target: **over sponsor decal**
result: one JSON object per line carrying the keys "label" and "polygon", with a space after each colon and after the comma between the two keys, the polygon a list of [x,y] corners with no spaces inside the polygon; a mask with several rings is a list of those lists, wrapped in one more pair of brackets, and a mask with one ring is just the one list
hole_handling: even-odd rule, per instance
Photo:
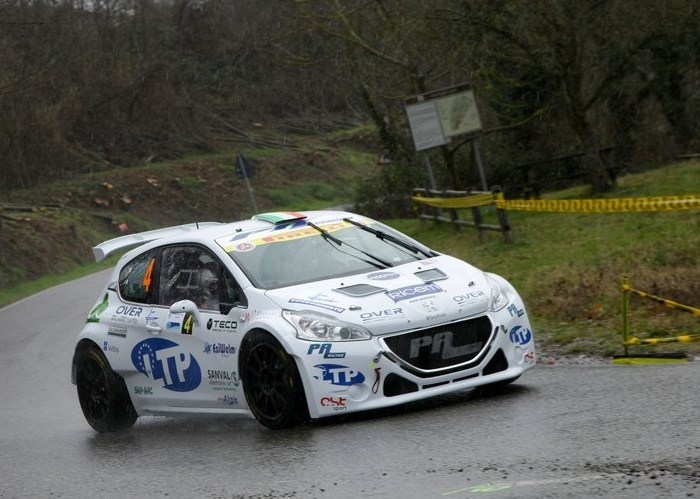
{"label": "over sponsor decal", "polygon": [[403,309],[399,307],[393,308],[364,312],[360,314],[360,319],[365,323],[369,322],[384,321],[384,320],[401,318],[405,316]]}

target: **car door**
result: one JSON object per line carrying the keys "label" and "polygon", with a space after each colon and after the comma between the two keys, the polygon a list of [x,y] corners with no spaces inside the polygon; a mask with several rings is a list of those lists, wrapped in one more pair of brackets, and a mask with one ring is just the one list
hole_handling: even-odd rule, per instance
{"label": "car door", "polygon": [[[153,307],[150,326],[152,335],[158,335],[159,347],[155,360],[157,375],[161,376],[161,393],[168,406],[219,409],[238,409],[246,407],[237,371],[237,354],[240,343],[238,324],[231,312],[235,304],[240,307],[242,294],[227,269],[207,248],[197,245],[177,245],[162,247],[158,277],[158,307]],[[156,343],[153,337],[149,343]]]}

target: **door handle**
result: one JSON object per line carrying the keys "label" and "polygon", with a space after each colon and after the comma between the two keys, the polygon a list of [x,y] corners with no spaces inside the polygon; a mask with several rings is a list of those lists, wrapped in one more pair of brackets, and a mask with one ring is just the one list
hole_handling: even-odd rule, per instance
{"label": "door handle", "polygon": [[147,323],[146,325],[146,329],[155,335],[155,334],[159,334],[162,330],[161,326],[159,324],[155,323]]}

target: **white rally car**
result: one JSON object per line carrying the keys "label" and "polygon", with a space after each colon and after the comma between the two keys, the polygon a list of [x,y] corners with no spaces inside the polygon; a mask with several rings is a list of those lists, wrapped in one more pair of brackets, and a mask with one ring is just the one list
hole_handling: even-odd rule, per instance
{"label": "white rally car", "polygon": [[534,340],[526,309],[516,290],[502,278],[435,251],[377,221],[346,211],[266,213],[241,222],[189,224],[120,237],[94,247],[97,261],[116,251],[134,248],[121,257],[91,311],[76,342],[71,374],[85,418],[96,431],[112,431],[132,426],[139,415],[251,414],[265,426],[276,430],[331,415],[387,407],[485,385],[509,383],[536,364]]}

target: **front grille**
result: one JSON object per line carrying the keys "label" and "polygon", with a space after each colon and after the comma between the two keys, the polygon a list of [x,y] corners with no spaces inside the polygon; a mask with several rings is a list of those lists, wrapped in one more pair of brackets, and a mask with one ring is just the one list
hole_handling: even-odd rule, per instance
{"label": "front grille", "polygon": [[444,370],[477,362],[488,349],[492,339],[493,327],[488,317],[483,316],[477,318],[415,331],[384,338],[384,342],[389,351],[397,357],[413,370],[428,371],[441,371],[433,374],[444,374]]}

